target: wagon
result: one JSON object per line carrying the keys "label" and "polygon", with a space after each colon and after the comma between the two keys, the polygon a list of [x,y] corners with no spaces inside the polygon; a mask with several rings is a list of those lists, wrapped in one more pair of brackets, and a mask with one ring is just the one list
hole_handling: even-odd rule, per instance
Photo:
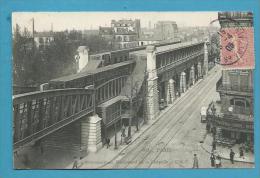
{"label": "wagon", "polygon": [[202,108],[201,106],[201,113],[200,111],[201,119],[201,123],[202,123],[206,122],[207,118],[206,120],[207,111],[207,107],[203,106]]}

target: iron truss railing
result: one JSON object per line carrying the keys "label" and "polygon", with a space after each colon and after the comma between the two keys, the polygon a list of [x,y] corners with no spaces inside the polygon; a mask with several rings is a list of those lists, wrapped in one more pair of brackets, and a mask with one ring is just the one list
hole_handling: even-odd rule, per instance
{"label": "iron truss railing", "polygon": [[93,90],[89,89],[74,89],[71,88],[67,89],[63,89],[32,92],[13,96],[13,144],[14,150],[29,143],[36,141],[53,132],[65,126],[74,121],[79,119],[88,114],[94,111],[94,97]]}
{"label": "iron truss railing", "polygon": [[203,52],[199,52],[195,53],[191,55],[184,58],[182,58],[169,64],[168,64],[157,69],[157,73],[160,74],[166,71],[170,70],[175,67],[184,63],[190,60],[194,60],[193,59],[200,56],[204,54]]}

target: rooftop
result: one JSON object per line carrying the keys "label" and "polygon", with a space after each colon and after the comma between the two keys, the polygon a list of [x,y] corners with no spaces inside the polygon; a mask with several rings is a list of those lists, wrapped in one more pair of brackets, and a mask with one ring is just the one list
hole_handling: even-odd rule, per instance
{"label": "rooftop", "polygon": [[176,22],[174,21],[158,21],[157,24],[161,23],[164,24],[162,23],[166,24],[168,23],[173,24],[171,23],[176,24]]}
{"label": "rooftop", "polygon": [[160,40],[162,39],[157,36],[142,36],[137,40],[140,41],[162,41]]}
{"label": "rooftop", "polygon": [[87,72],[92,70],[96,70],[101,63],[102,62],[101,58],[100,60],[90,59],[87,64],[81,71],[82,72]]}
{"label": "rooftop", "polygon": [[116,20],[118,21],[114,20],[113,21],[112,19],[111,24],[115,24],[128,23],[134,23],[137,19],[134,20],[130,19],[120,19],[122,20]]}
{"label": "rooftop", "polygon": [[124,96],[131,97],[131,93],[132,93],[132,97],[134,97],[138,94],[140,90],[142,85],[145,78],[146,72],[146,58],[135,58],[136,64],[132,73],[131,74],[130,78],[129,76],[124,87],[122,90],[120,95]]}
{"label": "rooftop", "polygon": [[136,62],[133,60],[128,60],[130,61],[126,61],[110,65],[104,67],[96,68],[96,69],[94,68],[90,70],[86,71],[85,70],[76,74],[74,74],[58,78],[50,80],[52,81],[50,82],[64,82],[73,80],[84,77],[88,76],[102,72],[106,71],[119,67],[127,65],[134,63]]}
{"label": "rooftop", "polygon": [[[204,43],[204,42],[188,41],[190,42],[185,42],[172,44],[163,46],[158,46],[157,45],[156,50],[157,55],[158,53],[162,53],[170,50],[175,50],[190,46],[202,43]],[[144,50],[140,50],[132,52],[131,53],[131,54],[138,55],[146,55],[146,49],[142,49]]]}
{"label": "rooftop", "polygon": [[120,31],[113,33],[116,35],[137,35],[137,33],[133,31],[128,31],[124,30],[126,31]]}
{"label": "rooftop", "polygon": [[36,32],[34,33],[34,37],[53,37],[54,35],[55,34],[51,31],[46,31],[42,32]]}
{"label": "rooftop", "polygon": [[105,35],[112,35],[114,32],[113,28],[111,27],[99,27],[99,33]]}

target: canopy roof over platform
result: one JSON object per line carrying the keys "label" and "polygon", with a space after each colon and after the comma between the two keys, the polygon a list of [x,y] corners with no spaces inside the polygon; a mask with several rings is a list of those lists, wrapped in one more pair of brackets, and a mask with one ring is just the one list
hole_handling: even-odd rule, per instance
{"label": "canopy roof over platform", "polygon": [[135,61],[133,60],[130,60],[126,61],[110,65],[103,67],[98,68],[87,71],[83,71],[76,74],[74,74],[58,78],[50,80],[52,81],[50,82],[64,82],[69,81],[83,77],[84,77],[96,74],[102,72],[103,72],[114,69],[118,67],[119,67],[135,63]]}

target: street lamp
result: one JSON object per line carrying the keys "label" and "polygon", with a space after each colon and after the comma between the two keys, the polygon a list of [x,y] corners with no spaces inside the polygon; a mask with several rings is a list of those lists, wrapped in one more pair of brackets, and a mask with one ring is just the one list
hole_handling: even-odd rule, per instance
{"label": "street lamp", "polygon": [[114,148],[115,150],[118,149],[117,142],[117,135],[116,122],[114,124],[115,138],[115,144]]}
{"label": "street lamp", "polygon": [[[214,122],[215,123],[216,123],[215,119],[216,121],[216,109],[214,104],[212,101],[212,108],[211,106],[212,115]],[[215,141],[216,137],[215,139],[216,133],[216,124],[214,124],[213,129],[213,139],[214,143]]]}

